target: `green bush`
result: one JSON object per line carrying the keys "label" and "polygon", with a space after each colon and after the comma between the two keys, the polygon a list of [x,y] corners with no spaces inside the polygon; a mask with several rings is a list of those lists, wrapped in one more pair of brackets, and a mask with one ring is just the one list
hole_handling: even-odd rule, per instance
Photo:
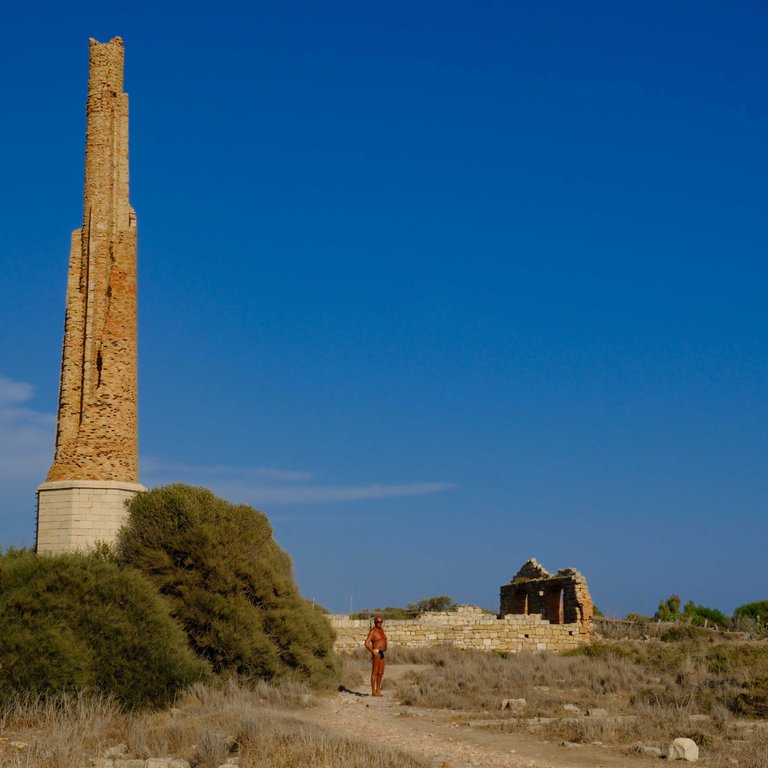
{"label": "green bush", "polygon": [[736,608],[734,612],[734,618],[749,618],[760,624],[764,624],[768,623],[768,600],[762,600],[742,605]]}
{"label": "green bush", "polygon": [[416,603],[409,603],[407,607],[409,611],[416,613],[431,612],[446,612],[455,611],[458,606],[450,596],[436,596],[435,597],[427,598],[421,600]]}
{"label": "green bush", "polygon": [[182,624],[193,649],[219,673],[228,672],[264,679],[290,676],[315,682],[338,673],[338,660],[332,650],[333,632],[325,616],[301,596],[294,581],[290,559],[273,540],[271,527],[265,515],[246,505],[234,505],[203,489],[179,484],[166,486],[135,497],[129,507],[129,519],[117,538],[116,551],[118,562],[136,567],[148,577],[166,599],[172,616]]}
{"label": "green bush", "polygon": [[688,624],[681,624],[669,628],[660,635],[661,642],[682,642],[697,639],[706,635],[706,631],[696,626]]}
{"label": "green bush", "polygon": [[729,627],[731,623],[730,619],[717,609],[710,608],[705,606],[697,605],[691,600],[684,607],[683,615],[684,619],[689,620],[693,623],[700,625],[717,626],[721,628],[725,628]]}
{"label": "green bush", "polygon": [[709,607],[696,605],[693,601],[688,601],[681,611],[681,599],[678,595],[674,594],[664,601],[660,602],[656,613],[653,618],[660,621],[683,622],[696,625],[717,626],[723,628],[730,627],[731,621],[720,611]]}
{"label": "green bush", "polygon": [[664,621],[670,621],[679,620],[680,614],[681,599],[678,595],[674,594],[665,600],[659,603],[657,611],[654,615],[653,619]]}
{"label": "green bush", "polygon": [[423,613],[428,612],[449,612],[456,611],[458,606],[450,596],[435,596],[437,597],[426,598],[415,603],[408,603],[406,608],[396,607],[376,608],[350,614],[351,619],[368,619],[378,615],[387,620],[413,620]]}
{"label": "green bush", "polygon": [[397,607],[387,607],[383,608],[377,608],[349,614],[350,619],[369,620],[376,616],[381,616],[385,621],[402,620],[413,620],[419,614],[415,611],[407,608]]}
{"label": "green bush", "polygon": [[132,707],[144,704],[163,705],[172,699],[176,691],[210,674],[209,668],[192,654],[179,627],[171,619],[165,605],[151,584],[139,572],[120,569],[116,564],[81,555],[39,557],[29,551],[11,551],[0,557],[0,696],[5,698],[15,692],[27,692],[33,695],[50,695],[78,691],[91,691],[114,696],[123,703]]}

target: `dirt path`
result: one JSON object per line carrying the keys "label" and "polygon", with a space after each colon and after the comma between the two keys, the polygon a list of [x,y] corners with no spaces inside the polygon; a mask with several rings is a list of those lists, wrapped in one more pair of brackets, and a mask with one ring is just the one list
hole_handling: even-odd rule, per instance
{"label": "dirt path", "polygon": [[426,765],[449,768],[643,768],[658,767],[658,760],[642,756],[624,755],[600,745],[566,746],[543,741],[530,734],[490,732],[456,721],[456,714],[440,710],[429,710],[400,706],[392,693],[376,698],[361,693],[343,692],[317,698],[318,706],[303,713],[302,717],[339,733],[405,750]]}

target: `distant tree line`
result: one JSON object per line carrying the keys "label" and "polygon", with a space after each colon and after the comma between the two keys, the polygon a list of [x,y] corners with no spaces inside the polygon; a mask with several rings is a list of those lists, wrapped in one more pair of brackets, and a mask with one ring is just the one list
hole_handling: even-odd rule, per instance
{"label": "distant tree line", "polygon": [[414,619],[423,613],[432,612],[451,612],[456,610],[458,605],[450,596],[436,596],[423,599],[415,603],[408,603],[405,608],[397,607],[375,608],[351,614],[349,618],[362,619],[367,619],[375,615],[380,615],[386,620],[403,620]]}
{"label": "distant tree line", "polygon": [[627,619],[637,621],[659,621],[710,627],[728,630],[733,629],[738,630],[764,632],[768,631],[768,600],[757,601],[737,607],[731,617],[727,616],[718,609],[696,604],[691,600],[683,605],[680,595],[674,594],[659,602],[657,610],[651,618],[637,613],[628,614]]}

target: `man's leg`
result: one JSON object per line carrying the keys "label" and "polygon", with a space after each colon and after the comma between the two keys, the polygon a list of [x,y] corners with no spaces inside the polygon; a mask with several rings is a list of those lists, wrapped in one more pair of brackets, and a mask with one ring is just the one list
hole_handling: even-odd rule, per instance
{"label": "man's leg", "polygon": [[384,672],[385,664],[385,659],[379,659],[377,674],[376,687],[376,695],[381,695],[381,685]]}
{"label": "man's leg", "polygon": [[375,696],[377,695],[377,688],[378,666],[381,661],[378,654],[374,654],[372,658],[371,685],[372,695]]}

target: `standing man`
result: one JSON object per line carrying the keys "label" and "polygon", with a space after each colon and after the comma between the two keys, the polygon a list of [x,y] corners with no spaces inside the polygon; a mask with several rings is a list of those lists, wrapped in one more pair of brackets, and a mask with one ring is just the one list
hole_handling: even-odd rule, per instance
{"label": "standing man", "polygon": [[381,684],[385,666],[385,652],[387,649],[387,637],[382,627],[383,623],[383,618],[377,615],[374,619],[374,625],[369,632],[365,641],[365,646],[372,655],[371,687],[373,696],[381,696]]}

